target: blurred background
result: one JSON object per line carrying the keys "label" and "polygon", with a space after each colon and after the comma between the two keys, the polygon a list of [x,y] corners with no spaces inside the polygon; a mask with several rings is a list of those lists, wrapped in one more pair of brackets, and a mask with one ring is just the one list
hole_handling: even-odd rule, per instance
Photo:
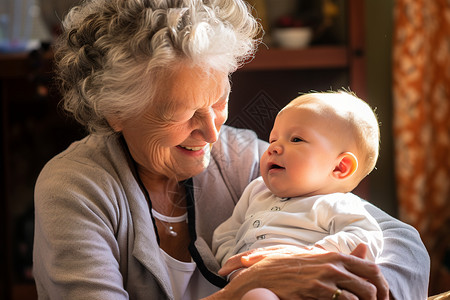
{"label": "blurred background", "polygon": [[[248,0],[265,29],[264,41],[255,58],[232,75],[232,87],[228,125],[254,129],[263,140],[267,138],[277,111],[300,93],[344,89],[353,91],[376,109],[381,126],[381,152],[377,167],[354,192],[392,215],[413,226],[419,231],[431,257],[432,265],[429,291],[430,295],[448,290],[450,285],[450,200],[449,193],[450,169],[450,3],[445,0],[423,1],[407,0]],[[0,299],[36,299],[32,273],[32,251],[34,219],[33,198],[34,183],[43,165],[53,156],[64,149],[73,141],[86,135],[85,131],[63,113],[58,105],[61,98],[53,80],[53,60],[52,43],[61,31],[61,19],[77,0],[0,0],[0,60],[1,142],[0,237],[2,241],[0,249]]]}

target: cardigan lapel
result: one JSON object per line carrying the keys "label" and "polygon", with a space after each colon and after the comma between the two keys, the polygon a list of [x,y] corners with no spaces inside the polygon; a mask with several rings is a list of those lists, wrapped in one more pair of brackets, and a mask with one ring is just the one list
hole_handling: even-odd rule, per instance
{"label": "cardigan lapel", "polygon": [[155,277],[164,292],[168,295],[174,295],[170,283],[171,282],[159,246],[157,242],[157,238],[151,219],[148,206],[146,205],[140,205],[137,203],[130,203],[130,209],[134,219],[133,224],[135,236],[134,234],[133,252],[132,255]]}
{"label": "cardigan lapel", "polygon": [[137,173],[137,169],[135,163],[130,154],[126,142],[121,136],[120,141],[126,157],[128,165],[134,179],[133,181],[126,181],[134,186],[135,192],[133,193],[134,197],[128,199],[129,206],[133,224],[128,224],[133,226],[134,236],[130,236],[130,241],[133,245],[132,254],[146,269],[150,273],[155,277],[161,288],[166,294],[169,299],[173,298],[173,292],[170,279],[159,245],[159,238],[156,232],[152,216],[150,214],[150,203],[146,196],[143,185]]}

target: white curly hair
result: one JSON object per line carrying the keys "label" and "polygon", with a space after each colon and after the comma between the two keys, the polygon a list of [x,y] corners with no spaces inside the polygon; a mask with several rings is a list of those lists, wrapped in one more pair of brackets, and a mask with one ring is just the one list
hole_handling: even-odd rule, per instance
{"label": "white curly hair", "polygon": [[207,72],[213,70],[231,73],[253,56],[259,43],[262,30],[261,26],[253,16],[247,3],[241,0],[88,0],[71,9],[63,22],[64,31],[55,45],[55,55],[64,108],[91,132],[106,134],[113,132],[107,121],[108,118],[121,119],[133,118],[151,102],[158,88],[157,79],[164,72],[176,70],[181,64],[199,66]]}

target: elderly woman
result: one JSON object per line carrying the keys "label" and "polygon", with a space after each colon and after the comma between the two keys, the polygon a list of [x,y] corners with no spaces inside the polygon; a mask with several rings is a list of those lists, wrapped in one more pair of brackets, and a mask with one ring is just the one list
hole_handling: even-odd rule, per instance
{"label": "elderly woman", "polygon": [[223,125],[227,118],[227,103],[230,90],[229,75],[255,51],[259,26],[242,0],[90,0],[71,10],[64,22],[65,31],[56,47],[56,58],[65,108],[92,133],[51,160],[43,169],[36,184],[35,198],[36,218],[34,252],[34,271],[40,299],[200,299],[236,299],[252,288],[267,287],[284,299],[387,299],[390,293],[397,298],[417,299],[426,297],[429,259],[416,231],[369,204],[367,208],[383,229],[386,247],[378,266],[363,259],[365,249],[362,245],[351,255],[331,253],[305,257],[297,254],[295,248],[279,248],[261,249],[235,257],[222,271],[228,272],[241,267],[247,268],[230,284],[217,274],[219,267],[210,249],[212,233],[217,226],[231,215],[234,206],[247,184],[259,175],[259,158],[267,146],[252,131],[235,129]]}

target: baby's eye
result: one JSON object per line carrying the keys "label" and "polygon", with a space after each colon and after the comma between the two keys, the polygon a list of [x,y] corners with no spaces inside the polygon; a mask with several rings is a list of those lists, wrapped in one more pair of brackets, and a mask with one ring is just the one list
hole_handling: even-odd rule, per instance
{"label": "baby's eye", "polygon": [[269,144],[271,144],[277,141],[275,140],[277,139],[269,139]]}
{"label": "baby's eye", "polygon": [[292,142],[296,142],[294,143],[305,141],[301,138],[297,137],[293,137],[291,140]]}

